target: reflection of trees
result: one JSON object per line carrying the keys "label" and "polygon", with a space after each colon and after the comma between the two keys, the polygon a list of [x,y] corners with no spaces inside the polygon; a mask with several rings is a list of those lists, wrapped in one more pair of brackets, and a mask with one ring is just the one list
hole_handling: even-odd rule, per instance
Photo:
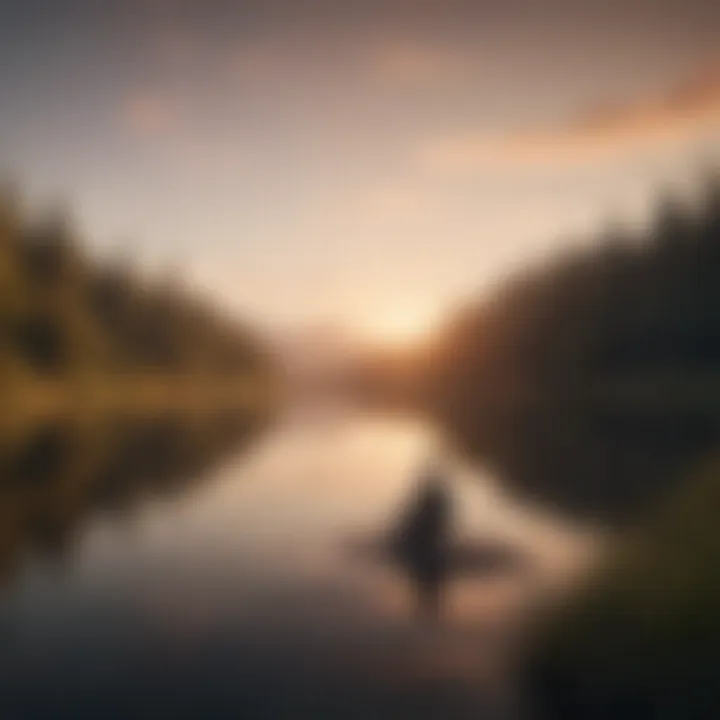
{"label": "reflection of trees", "polygon": [[143,502],[153,497],[173,497],[189,490],[201,482],[205,473],[249,442],[257,431],[257,424],[238,414],[225,414],[195,421],[171,419],[120,421],[82,425],[70,422],[50,424],[35,429],[3,455],[0,466],[0,577],[10,578],[28,556],[38,553],[51,557],[62,557],[72,545],[75,537],[89,519],[101,513],[130,513]]}

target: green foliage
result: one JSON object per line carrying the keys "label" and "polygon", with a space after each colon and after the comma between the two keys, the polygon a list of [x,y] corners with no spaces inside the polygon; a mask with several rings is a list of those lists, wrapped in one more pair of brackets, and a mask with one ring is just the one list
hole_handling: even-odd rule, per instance
{"label": "green foliage", "polygon": [[714,445],[720,413],[720,178],[709,178],[701,206],[689,210],[670,198],[662,202],[652,227],[638,234],[614,229],[602,235],[591,249],[570,251],[548,263],[511,278],[488,302],[466,306],[444,329],[431,352],[419,360],[422,365],[421,393],[425,404],[441,416],[472,452],[479,454],[511,484],[568,512],[614,520],[631,518],[664,492],[685,464]]}
{"label": "green foliage", "polygon": [[711,186],[706,205],[699,213],[684,210],[672,201],[666,201],[659,209],[656,224],[642,237],[615,231],[604,235],[591,251],[568,253],[552,263],[511,280],[489,304],[465,311],[459,323],[449,325],[438,358],[443,371],[451,362],[459,383],[466,373],[480,380],[479,369],[488,369],[486,385],[491,385],[501,375],[546,383],[565,388],[569,382],[586,382],[611,373],[646,372],[649,368],[714,367],[720,359],[720,289],[715,279],[720,265],[720,191]]}
{"label": "green foliage", "polygon": [[716,526],[720,503],[720,462],[716,461],[705,470],[692,474],[661,508],[640,524],[633,536],[624,540],[588,582],[556,611],[536,639],[527,667],[529,684],[547,718],[618,718],[647,719],[712,718],[720,716],[720,687],[716,681],[720,659],[720,535]]}
{"label": "green foliage", "polygon": [[206,376],[215,380],[253,377],[266,372],[269,358],[252,332],[246,326],[223,315],[193,295],[187,287],[169,282],[144,283],[126,267],[102,267],[90,259],[61,217],[32,222],[22,218],[15,197],[6,192],[0,199],[0,382],[10,385],[19,374],[65,378],[114,373]]}

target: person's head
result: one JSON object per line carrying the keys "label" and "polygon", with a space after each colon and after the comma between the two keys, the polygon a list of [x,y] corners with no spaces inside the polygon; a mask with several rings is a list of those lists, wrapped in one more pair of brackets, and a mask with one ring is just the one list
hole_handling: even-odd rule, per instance
{"label": "person's head", "polygon": [[443,454],[436,450],[427,456],[424,462],[424,475],[428,477],[432,476],[437,477],[444,477],[446,473],[446,462]]}

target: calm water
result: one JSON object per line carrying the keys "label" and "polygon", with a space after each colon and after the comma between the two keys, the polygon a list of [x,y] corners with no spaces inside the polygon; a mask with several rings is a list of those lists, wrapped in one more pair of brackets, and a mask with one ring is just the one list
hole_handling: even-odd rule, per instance
{"label": "calm water", "polygon": [[411,583],[394,567],[357,558],[346,550],[350,538],[378,536],[411,489],[414,474],[433,443],[433,429],[415,422],[334,410],[296,410],[263,435],[225,442],[211,453],[225,459],[206,463],[206,453],[172,452],[172,462],[148,464],[161,440],[144,432],[145,453],[123,454],[108,467],[81,472],[87,449],[64,454],[47,438],[19,466],[33,477],[32,484],[4,487],[3,585],[0,594],[0,718],[68,717],[401,718],[506,717],[516,696],[508,666],[527,611],[544,589],[577,565],[586,544],[581,536],[515,508],[479,470],[457,465],[453,482],[461,514],[458,533],[467,538],[491,538],[509,543],[533,559],[533,571],[458,578],[449,583],[443,620],[433,624],[417,615]]}

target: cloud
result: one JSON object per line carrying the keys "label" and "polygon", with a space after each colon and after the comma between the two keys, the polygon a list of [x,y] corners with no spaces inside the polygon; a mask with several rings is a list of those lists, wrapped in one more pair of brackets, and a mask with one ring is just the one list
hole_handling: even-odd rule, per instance
{"label": "cloud", "polygon": [[136,90],[127,94],[122,102],[121,112],[122,122],[133,134],[144,137],[165,134],[175,127],[175,114],[169,100],[160,93],[145,90],[141,91]]}
{"label": "cloud", "polygon": [[558,139],[565,138],[572,141],[589,142],[613,141],[638,138],[648,135],[674,133],[709,123],[716,123],[720,118],[720,64],[674,87],[662,97],[626,106],[609,106],[594,109],[576,118],[558,135]]}
{"label": "cloud", "polygon": [[433,138],[421,142],[416,149],[416,155],[422,165],[451,170],[470,170],[508,161],[525,162],[583,161],[653,146],[663,142],[681,142],[708,131],[720,130],[720,63],[706,69],[671,88],[664,95],[641,99],[633,103],[601,106],[576,115],[563,124],[551,127],[522,129],[504,134],[472,130],[458,134]]}

